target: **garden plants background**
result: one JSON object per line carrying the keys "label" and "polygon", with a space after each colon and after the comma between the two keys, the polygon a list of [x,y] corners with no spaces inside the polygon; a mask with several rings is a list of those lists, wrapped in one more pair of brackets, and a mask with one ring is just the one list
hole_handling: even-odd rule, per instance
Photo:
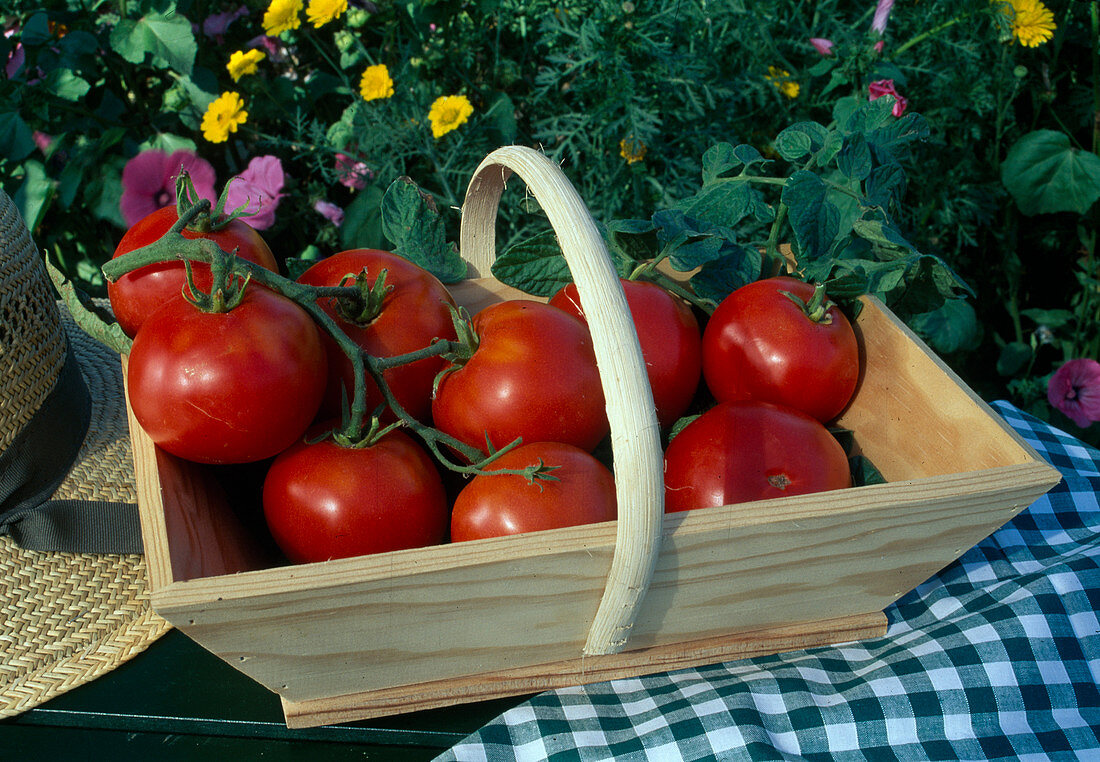
{"label": "garden plants background", "polygon": [[[866,290],[881,296],[985,399],[1004,398],[1094,443],[1100,438],[1100,302],[1096,236],[1100,190],[1100,12],[1097,0],[901,0],[893,2],[766,0],[624,2],[273,0],[269,3],[147,0],[9,0],[0,14],[0,184],[17,202],[49,259],[89,294],[105,293],[100,269],[129,225],[174,198],[175,175],[185,166],[200,194],[212,200],[230,178],[227,208],[250,205],[250,218],[288,269],[352,246],[419,249],[446,268],[467,180],[486,153],[509,142],[537,146],[560,163],[605,230],[612,254],[623,273],[657,256],[684,270],[701,266],[694,290],[712,300],[770,268],[780,243],[791,243],[800,265],[839,298]],[[547,223],[530,198],[516,190],[501,207],[499,276],[551,294],[562,276]]]}

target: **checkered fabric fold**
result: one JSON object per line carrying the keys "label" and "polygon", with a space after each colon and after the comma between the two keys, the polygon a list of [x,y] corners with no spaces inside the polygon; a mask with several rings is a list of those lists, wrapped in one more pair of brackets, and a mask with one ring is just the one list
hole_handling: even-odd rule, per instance
{"label": "checkered fabric fold", "polygon": [[807,650],[543,693],[504,713],[442,755],[436,761],[573,760],[1100,760],[1100,561],[1100,452],[1003,401],[992,406],[1065,477],[1061,483],[1014,519],[885,611],[890,624],[884,637],[855,644]]}

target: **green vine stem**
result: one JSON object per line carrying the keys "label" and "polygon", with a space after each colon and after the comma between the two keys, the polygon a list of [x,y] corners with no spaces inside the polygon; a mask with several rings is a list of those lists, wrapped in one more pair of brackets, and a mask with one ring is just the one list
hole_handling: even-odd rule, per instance
{"label": "green vine stem", "polygon": [[[127,273],[149,265],[168,261],[201,262],[212,265],[220,259],[231,258],[230,273],[260,284],[295,302],[305,309],[320,327],[330,335],[353,365],[355,384],[351,405],[340,430],[333,433],[336,440],[346,445],[381,436],[377,424],[367,417],[373,412],[366,409],[366,379],[368,375],[375,382],[386,404],[398,420],[397,424],[411,429],[446,468],[465,474],[516,474],[531,480],[551,478],[550,470],[541,463],[521,469],[500,469],[485,471],[485,467],[522,443],[518,439],[499,449],[488,446],[484,452],[413,418],[395,397],[383,373],[387,369],[431,357],[461,353],[460,342],[436,339],[431,345],[415,351],[387,358],[376,357],[363,351],[318,303],[318,299],[329,298],[352,300],[361,298],[362,292],[355,286],[317,287],[296,282],[249,261],[238,258],[222,249],[213,241],[203,238],[188,239],[181,234],[188,220],[209,207],[209,201],[203,201],[192,206],[161,239],[105,263],[101,270],[108,281],[115,281]],[[447,454],[446,449],[457,453],[462,462]]]}
{"label": "green vine stem", "polygon": [[87,334],[112,350],[122,355],[128,354],[133,342],[122,330],[120,325],[113,320],[113,316],[107,316],[56,267],[47,259],[45,265],[48,273],[64,304],[78,326]]}

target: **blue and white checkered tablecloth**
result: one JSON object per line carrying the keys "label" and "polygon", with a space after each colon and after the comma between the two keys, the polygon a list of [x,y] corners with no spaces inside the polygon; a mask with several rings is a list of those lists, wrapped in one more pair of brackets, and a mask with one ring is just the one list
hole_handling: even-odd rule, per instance
{"label": "blue and white checkered tablecloth", "polygon": [[1100,760],[1100,473],[1100,452],[1001,401],[992,406],[1065,477],[1062,482],[1022,513],[888,609],[886,636],[854,644],[806,650],[542,693],[510,709],[437,758],[436,762],[479,760],[843,760]]}

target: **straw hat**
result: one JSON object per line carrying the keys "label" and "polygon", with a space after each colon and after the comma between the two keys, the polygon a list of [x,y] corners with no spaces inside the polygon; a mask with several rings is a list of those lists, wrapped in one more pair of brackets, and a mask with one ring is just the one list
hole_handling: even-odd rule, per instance
{"label": "straw hat", "polygon": [[0,717],[18,714],[109,671],[146,648],[171,627],[149,608],[144,560],[136,532],[136,494],[118,356],[80,330],[56,301],[41,257],[13,201],[0,189],[0,485]]}

